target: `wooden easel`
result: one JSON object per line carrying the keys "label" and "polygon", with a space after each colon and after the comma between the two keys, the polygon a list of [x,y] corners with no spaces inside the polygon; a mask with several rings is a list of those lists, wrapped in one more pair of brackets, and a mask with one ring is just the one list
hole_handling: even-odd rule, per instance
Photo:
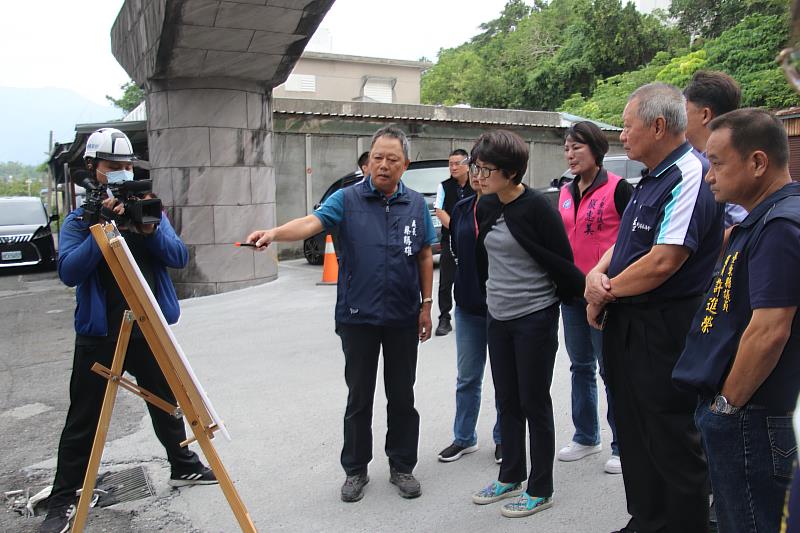
{"label": "wooden easel", "polygon": [[[118,388],[123,387],[177,418],[185,417],[194,435],[180,444],[185,447],[196,440],[199,444],[243,532],[255,533],[256,529],[225,468],[211,441],[215,432],[221,430],[227,437],[227,432],[195,377],[162,314],[149,287],[144,281],[137,264],[133,260],[126,243],[113,224],[97,224],[89,228],[130,308],[124,315],[111,368],[95,363],[91,369],[108,380],[96,433],[71,533],[82,533],[85,525]],[[138,324],[178,404],[174,406],[121,376],[134,320]]]}

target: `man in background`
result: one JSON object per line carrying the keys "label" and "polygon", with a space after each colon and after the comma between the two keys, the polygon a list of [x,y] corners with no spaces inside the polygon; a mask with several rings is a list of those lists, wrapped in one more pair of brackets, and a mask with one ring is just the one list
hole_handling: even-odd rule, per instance
{"label": "man in background", "polygon": [[454,207],[459,201],[475,194],[468,182],[467,152],[462,149],[454,149],[449,156],[449,165],[450,177],[439,184],[435,204],[435,212],[442,224],[441,249],[439,267],[439,280],[438,301],[440,312],[439,320],[435,334],[442,337],[452,331],[451,319],[452,301],[452,292],[455,276],[456,266],[452,251],[451,243],[450,219]]}
{"label": "man in background", "polygon": [[[711,132],[708,126],[713,119],[731,111],[738,109],[741,98],[741,91],[737,82],[726,73],[718,71],[697,71],[683,92],[686,101],[687,119],[687,126],[686,137],[689,143],[704,156],[706,156],[706,145]],[[739,205],[732,203],[726,203],[725,212],[725,225],[726,229],[741,222],[747,215],[747,211]]]}

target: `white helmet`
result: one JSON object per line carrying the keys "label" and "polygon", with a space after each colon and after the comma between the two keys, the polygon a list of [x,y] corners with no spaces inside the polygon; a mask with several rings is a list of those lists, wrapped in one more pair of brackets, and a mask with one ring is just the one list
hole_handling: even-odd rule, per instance
{"label": "white helmet", "polygon": [[94,158],[111,161],[122,161],[129,162],[135,159],[131,142],[123,132],[113,128],[101,128],[90,135],[86,142],[84,158]]}

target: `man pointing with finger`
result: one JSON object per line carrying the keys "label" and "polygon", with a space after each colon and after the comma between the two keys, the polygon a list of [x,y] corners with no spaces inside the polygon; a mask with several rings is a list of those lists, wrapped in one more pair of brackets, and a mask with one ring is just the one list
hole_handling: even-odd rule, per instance
{"label": "man pointing with finger", "polygon": [[409,143],[404,131],[389,125],[374,133],[369,158],[369,177],[354,185],[336,192],[314,213],[269,230],[255,231],[246,239],[261,251],[272,242],[302,240],[334,226],[339,226],[339,272],[335,316],[337,333],[340,337],[345,358],[345,379],[349,391],[344,420],[344,443],[340,460],[347,476],[341,490],[341,500],[348,502],[360,501],[369,478],[367,472],[372,456],[372,413],[379,353],[383,348],[385,389],[387,400],[387,431],[385,449],[390,463],[391,481],[406,499],[421,495],[420,485],[412,473],[417,461],[419,416],[414,407],[414,386],[417,357],[417,343],[430,339],[433,267],[431,247],[436,238],[429,212],[422,195],[406,187],[400,180],[409,163]]}

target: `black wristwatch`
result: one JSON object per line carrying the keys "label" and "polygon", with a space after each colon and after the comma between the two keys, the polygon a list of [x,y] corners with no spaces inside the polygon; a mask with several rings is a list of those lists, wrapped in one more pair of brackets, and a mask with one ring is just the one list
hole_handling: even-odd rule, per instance
{"label": "black wristwatch", "polygon": [[729,403],[726,397],[721,394],[717,394],[714,399],[712,405],[712,410],[717,413],[722,414],[729,415],[736,414],[740,409],[740,407],[735,406]]}

